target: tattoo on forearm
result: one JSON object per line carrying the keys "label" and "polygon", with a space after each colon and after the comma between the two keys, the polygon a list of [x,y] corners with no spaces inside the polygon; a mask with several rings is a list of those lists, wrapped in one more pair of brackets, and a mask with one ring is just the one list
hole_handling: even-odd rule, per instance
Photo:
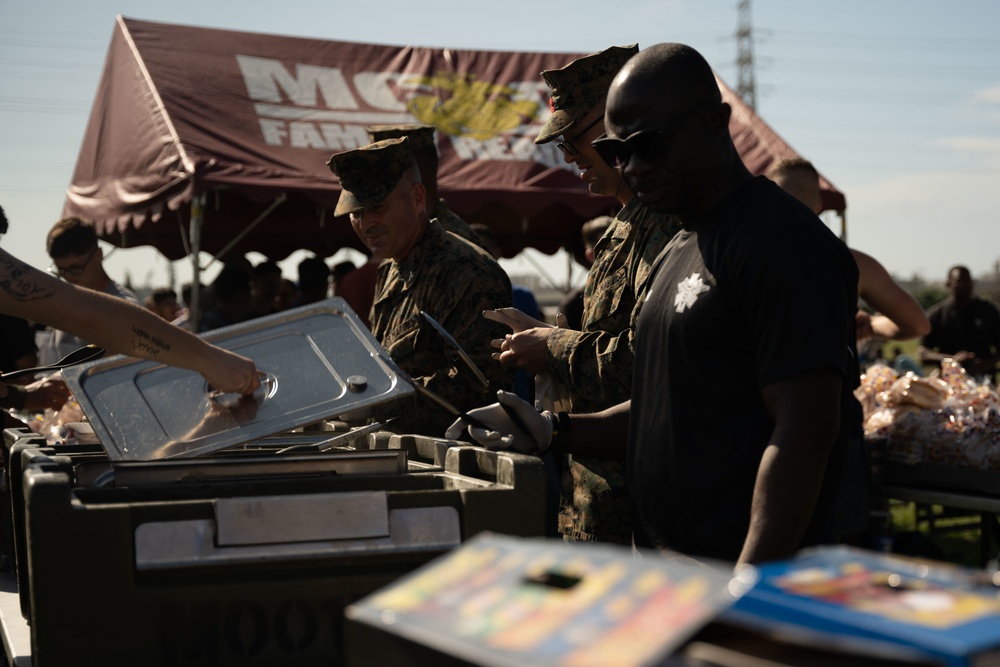
{"label": "tattoo on forearm", "polygon": [[151,335],[143,329],[137,326],[133,325],[133,332],[139,339],[133,340],[132,345],[133,350],[147,353],[153,356],[158,356],[161,351],[169,351],[171,346],[165,341],[157,337]]}
{"label": "tattoo on forearm", "polygon": [[39,284],[30,278],[33,268],[10,255],[0,254],[0,287],[8,296],[17,301],[25,302],[43,299],[50,297],[57,286],[53,284]]}

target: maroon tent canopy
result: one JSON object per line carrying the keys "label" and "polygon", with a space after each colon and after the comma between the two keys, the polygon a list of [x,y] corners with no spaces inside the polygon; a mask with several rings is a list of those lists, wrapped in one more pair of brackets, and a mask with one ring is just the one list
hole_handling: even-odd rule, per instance
{"label": "maroon tent canopy", "polygon": [[[508,257],[528,246],[550,253],[578,239],[581,222],[619,208],[612,199],[590,195],[573,166],[565,163],[553,142],[539,147],[532,142],[549,113],[547,88],[538,73],[563,66],[583,54],[505,52],[388,46],[257,34],[140,21],[118,17],[63,214],[94,220],[103,239],[124,247],[151,245],[173,260],[198,249],[211,253],[257,251],[277,261],[302,248],[326,257],[343,247],[361,248],[348,222],[331,215],[341,189],[325,164],[333,153],[368,144],[365,125],[410,122],[436,125],[439,154],[439,191],[451,208],[469,222],[484,222],[493,227]],[[758,174],[776,159],[796,154],[723,84],[723,95],[734,107],[731,131],[748,166]],[[827,208],[844,210],[844,197],[824,182]]]}

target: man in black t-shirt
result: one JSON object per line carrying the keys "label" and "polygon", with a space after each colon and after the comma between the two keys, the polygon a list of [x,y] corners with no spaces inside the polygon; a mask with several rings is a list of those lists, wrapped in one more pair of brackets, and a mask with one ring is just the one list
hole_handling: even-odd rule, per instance
{"label": "man in black t-shirt", "polygon": [[963,365],[966,370],[980,381],[987,378],[995,383],[996,366],[1000,358],[1000,312],[993,304],[973,296],[974,283],[968,268],[963,265],[950,268],[946,285],[950,292],[950,297],[933,307],[929,314],[931,332],[922,338],[919,351],[922,362],[939,364],[944,358],[952,358]]}
{"label": "man in black t-shirt", "polygon": [[[754,517],[762,532],[780,532],[778,509],[802,508],[802,515],[781,520],[796,521],[803,533],[785,543],[789,547],[835,540],[829,513],[849,434],[837,412],[849,413],[850,391],[859,378],[851,352],[856,273],[845,247],[821,224],[813,224],[805,209],[783,196],[771,183],[761,177],[746,180],[721,203],[688,225],[659,257],[651,292],[640,318],[627,459],[631,494],[645,534],[636,536],[637,542],[701,555],[733,559],[742,552]],[[816,429],[792,430],[798,419],[817,419]],[[794,489],[799,470],[809,483]],[[776,494],[789,504],[784,508],[772,506]],[[788,430],[788,439],[780,440],[779,428]],[[827,475],[822,462],[829,446]],[[762,533],[757,539],[765,542],[773,536]],[[801,386],[802,396],[789,394]]]}
{"label": "man in black t-shirt", "polygon": [[494,405],[471,412],[494,430],[469,429],[475,439],[489,446],[508,445],[524,450],[531,439],[558,450],[626,459],[628,489],[635,510],[635,543],[743,563],[787,557],[802,546],[836,540],[832,509],[837,485],[861,480],[844,480],[844,456],[859,413],[850,408],[859,375],[853,349],[858,270],[846,246],[806,207],[764,177],[753,178],[742,162],[729,132],[730,106],[723,102],[712,70],[698,52],[681,44],[661,44],[645,49],[626,63],[610,87],[606,116],[607,137],[592,142],[607,164],[618,165],[630,189],[652,210],[675,212],[683,228],[658,257],[638,325],[632,400],[594,415],[537,415],[506,394],[500,400],[516,409],[533,437],[525,439]]}

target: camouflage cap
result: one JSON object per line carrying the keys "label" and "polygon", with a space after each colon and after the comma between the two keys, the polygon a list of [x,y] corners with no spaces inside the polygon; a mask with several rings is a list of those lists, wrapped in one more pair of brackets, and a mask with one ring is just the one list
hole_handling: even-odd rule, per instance
{"label": "camouflage cap", "polygon": [[591,112],[606,96],[612,81],[625,62],[639,51],[637,43],[625,47],[614,46],[599,52],[585,56],[573,61],[561,69],[542,71],[541,76],[549,87],[552,113],[534,141],[537,144],[544,144],[563,134]]}
{"label": "camouflage cap", "polygon": [[409,147],[407,137],[379,141],[363,147],[333,155],[327,164],[330,169],[340,180],[342,191],[334,213],[338,216],[356,211],[380,202],[388,196],[399,182],[404,172],[416,165],[415,159]]}
{"label": "camouflage cap", "polygon": [[410,124],[382,125],[365,126],[371,141],[375,142],[387,139],[405,137],[409,140],[410,147],[414,154],[428,153],[432,152],[437,153],[435,138],[436,127],[432,125],[414,123]]}

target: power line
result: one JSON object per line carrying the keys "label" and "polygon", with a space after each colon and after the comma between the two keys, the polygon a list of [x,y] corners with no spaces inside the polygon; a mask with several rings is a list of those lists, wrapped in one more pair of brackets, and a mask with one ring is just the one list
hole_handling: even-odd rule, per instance
{"label": "power line", "polygon": [[47,41],[31,39],[21,39],[2,36],[3,46],[8,47],[23,47],[45,49],[43,50],[50,51],[54,49],[65,50],[79,50],[97,52],[101,52],[107,49],[107,43],[99,43],[95,41],[87,44],[77,44],[69,43],[64,40]]}
{"label": "power line", "polygon": [[816,75],[845,73],[853,77],[874,77],[886,74],[907,75],[929,79],[983,79],[992,77],[1000,79],[1000,68],[988,66],[963,66],[959,68],[946,65],[929,65],[909,63],[877,63],[869,61],[836,61],[796,57],[778,60],[782,70],[801,71]]}
{"label": "power line", "polygon": [[0,65],[11,66],[21,68],[27,67],[38,68],[54,68],[62,70],[68,69],[85,70],[94,70],[95,67],[101,67],[92,63],[85,63],[77,61],[41,61],[34,59],[0,59]]}
{"label": "power line", "polygon": [[875,50],[897,49],[902,50],[914,49],[926,53],[932,43],[934,56],[939,57],[950,48],[957,52],[965,52],[972,50],[999,51],[996,38],[969,38],[959,37],[951,38],[936,36],[930,37],[920,36],[875,34],[863,35],[852,33],[834,33],[799,31],[791,31],[787,32],[776,30],[772,32],[776,40],[815,44],[818,40],[823,41],[834,42],[838,45],[851,45],[855,47],[866,45]]}
{"label": "power line", "polygon": [[954,94],[942,95],[941,91],[937,90],[916,91],[875,89],[843,88],[824,86],[794,85],[781,87],[782,98],[786,96],[800,98],[835,100],[839,103],[854,102],[885,104],[906,104],[919,103],[924,106],[946,107],[954,105],[959,98]]}

